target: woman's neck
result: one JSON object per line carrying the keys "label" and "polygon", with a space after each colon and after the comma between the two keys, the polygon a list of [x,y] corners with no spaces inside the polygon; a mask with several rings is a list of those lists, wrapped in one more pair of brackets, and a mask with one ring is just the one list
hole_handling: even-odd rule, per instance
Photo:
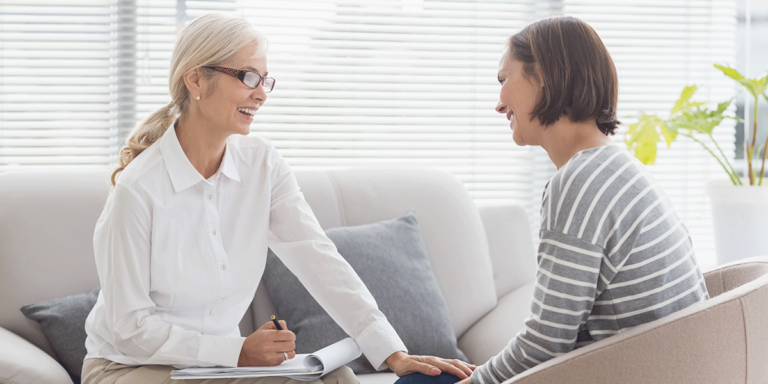
{"label": "woman's neck", "polygon": [[175,126],[177,138],[185,154],[190,162],[199,173],[206,179],[214,175],[218,170],[221,164],[226,146],[227,137],[218,133],[216,129],[211,127],[207,127],[194,121],[201,121],[188,116],[181,116]]}
{"label": "woman's neck", "polygon": [[541,145],[547,152],[551,160],[559,170],[564,165],[578,152],[586,149],[613,144],[611,138],[601,132],[594,121],[580,122],[572,122],[568,117],[564,116],[555,123],[544,130],[541,137]]}

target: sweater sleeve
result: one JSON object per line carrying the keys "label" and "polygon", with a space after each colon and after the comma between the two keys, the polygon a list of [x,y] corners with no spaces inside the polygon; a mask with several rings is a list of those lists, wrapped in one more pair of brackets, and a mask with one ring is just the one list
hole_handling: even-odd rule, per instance
{"label": "sweater sleeve", "polygon": [[525,327],[511,340],[506,348],[474,371],[471,377],[472,384],[498,384],[524,371],[555,357],[573,350],[580,331],[590,314],[597,294],[597,288],[604,252],[602,248],[578,238],[553,231],[542,230],[537,259],[538,265],[534,294],[531,305],[531,311],[525,322]]}

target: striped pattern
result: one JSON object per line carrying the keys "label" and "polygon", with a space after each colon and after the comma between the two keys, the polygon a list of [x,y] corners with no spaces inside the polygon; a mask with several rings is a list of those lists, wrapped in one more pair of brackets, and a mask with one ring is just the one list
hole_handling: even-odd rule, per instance
{"label": "striped pattern", "polygon": [[542,205],[537,277],[530,315],[525,322],[525,326],[504,350],[476,370],[472,377],[473,384],[498,384],[527,369],[569,351],[622,332],[635,326],[661,318],[708,298],[704,279],[696,261],[688,231],[674,212],[669,201],[640,163],[625,150],[616,146],[604,146],[580,151],[552,177],[545,190]]}

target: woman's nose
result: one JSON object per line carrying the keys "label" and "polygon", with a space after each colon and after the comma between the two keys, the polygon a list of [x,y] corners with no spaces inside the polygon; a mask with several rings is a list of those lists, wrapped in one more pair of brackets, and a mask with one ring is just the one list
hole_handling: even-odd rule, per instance
{"label": "woman's nose", "polygon": [[254,89],[252,93],[251,98],[256,101],[260,104],[263,104],[266,99],[267,99],[267,95],[266,93],[260,85],[257,89]]}
{"label": "woman's nose", "polygon": [[502,114],[506,113],[506,107],[502,102],[498,102],[498,103],[495,109],[498,113],[502,113]]}

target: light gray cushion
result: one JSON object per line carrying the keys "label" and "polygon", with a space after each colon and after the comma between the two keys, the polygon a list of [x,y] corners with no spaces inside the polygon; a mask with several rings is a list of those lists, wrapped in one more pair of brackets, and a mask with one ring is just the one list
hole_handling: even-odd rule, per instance
{"label": "light gray cushion", "polygon": [[87,352],[85,347],[86,333],[84,327],[86,319],[97,300],[100,288],[94,288],[90,292],[45,301],[35,304],[27,305],[21,308],[22,313],[27,317],[39,323],[43,333],[48,340],[57,356],[59,361],[77,383],[81,374],[83,362]]}
{"label": "light gray cushion", "polygon": [[[364,225],[329,229],[326,233],[369,289],[382,311],[404,342],[410,354],[427,355],[466,360],[464,354],[458,349],[447,306],[431,269],[414,212],[410,211],[400,218]],[[264,275],[264,282],[281,318],[287,321],[290,330],[296,333],[296,353],[310,353],[342,339],[348,337],[311,296],[298,280],[270,250]],[[366,358],[362,356],[348,365],[358,374],[376,372]]]}

